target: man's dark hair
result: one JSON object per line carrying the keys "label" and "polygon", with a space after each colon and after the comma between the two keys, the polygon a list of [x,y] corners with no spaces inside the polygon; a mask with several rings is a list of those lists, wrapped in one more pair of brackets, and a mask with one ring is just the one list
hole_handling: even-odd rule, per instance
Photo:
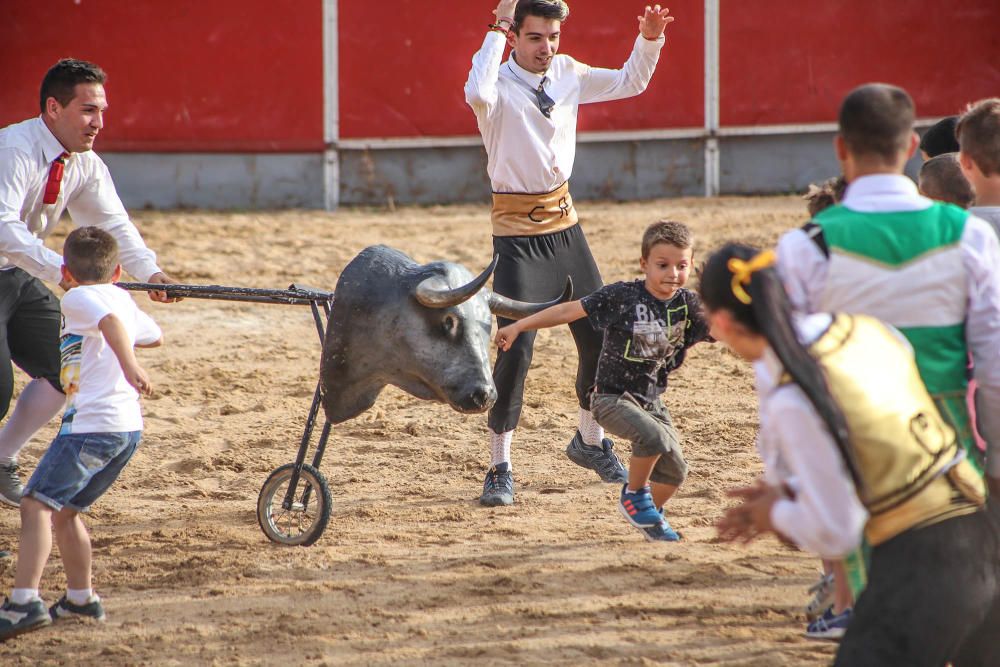
{"label": "man's dark hair", "polygon": [[958,115],[946,117],[934,124],[926,131],[921,139],[919,147],[930,158],[945,154],[959,151],[959,145],[956,135],[956,127],[958,120]]}
{"label": "man's dark hair", "polygon": [[110,234],[96,227],[90,226],[74,229],[66,238],[63,248],[63,262],[76,280],[81,283],[108,283],[113,275],[118,262],[118,244]]}
{"label": "man's dark hair", "polygon": [[900,152],[905,152],[908,148],[915,118],[915,106],[908,93],[901,88],[889,84],[873,83],[861,86],[850,92],[842,103],[839,114],[839,132],[849,152],[856,156],[875,156],[887,163],[897,162]]}
{"label": "man's dark hair", "polygon": [[928,198],[955,204],[963,208],[967,208],[975,202],[975,191],[963,173],[958,160],[958,153],[946,153],[927,160],[921,167],[918,178],[920,189]]}
{"label": "man's dark hair", "polygon": [[658,244],[668,244],[683,250],[692,248],[694,241],[691,230],[682,222],[663,220],[652,224],[645,231],[642,239],[641,250],[643,259],[647,259],[653,247]]}
{"label": "man's dark hair", "polygon": [[98,65],[89,62],[75,59],[61,59],[52,67],[48,71],[42,81],[40,92],[40,107],[43,114],[45,112],[46,102],[49,97],[54,97],[64,108],[74,99],[76,85],[82,83],[93,83],[104,84],[106,80],[106,74]]}
{"label": "man's dark hair", "polygon": [[994,174],[1000,174],[1000,98],[989,98],[970,105],[968,109],[959,119],[956,130],[961,146],[961,152],[971,158],[983,175],[988,177]]}
{"label": "man's dark hair", "polygon": [[523,22],[526,16],[535,16],[547,19],[554,19],[562,22],[568,18],[570,11],[567,3],[563,0],[520,0],[516,7],[511,28],[514,33],[519,34]]}

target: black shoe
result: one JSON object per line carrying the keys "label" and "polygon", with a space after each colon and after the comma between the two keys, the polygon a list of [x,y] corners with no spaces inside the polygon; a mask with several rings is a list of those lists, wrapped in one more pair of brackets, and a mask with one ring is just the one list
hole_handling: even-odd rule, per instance
{"label": "black shoe", "polygon": [[604,438],[600,447],[587,445],[583,442],[581,434],[578,430],[566,449],[566,454],[570,460],[582,467],[596,471],[603,482],[624,484],[628,482],[628,473],[613,450],[613,444],[610,439]]}
{"label": "black shoe", "polygon": [[11,602],[8,597],[0,608],[0,642],[21,634],[35,630],[51,623],[49,613],[44,604],[39,598],[22,605],[17,605]]}
{"label": "black shoe", "polygon": [[487,471],[484,483],[483,492],[480,498],[480,504],[487,506],[508,506],[514,503],[514,485],[511,467],[509,463],[504,462],[495,465]]}
{"label": "black shoe", "polygon": [[65,594],[60,600],[49,609],[50,616],[53,621],[73,617],[89,618],[101,622],[105,621],[105,613],[103,607],[99,598],[95,595],[91,597],[87,604],[83,605],[77,605],[68,600]]}

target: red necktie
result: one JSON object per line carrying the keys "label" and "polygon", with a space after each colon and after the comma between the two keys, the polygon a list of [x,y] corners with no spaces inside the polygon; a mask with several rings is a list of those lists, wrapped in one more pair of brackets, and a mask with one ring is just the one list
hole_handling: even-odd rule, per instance
{"label": "red necktie", "polygon": [[60,187],[65,165],[65,158],[69,157],[69,153],[64,152],[52,162],[49,173],[44,193],[43,204],[52,204],[56,203],[60,191]]}

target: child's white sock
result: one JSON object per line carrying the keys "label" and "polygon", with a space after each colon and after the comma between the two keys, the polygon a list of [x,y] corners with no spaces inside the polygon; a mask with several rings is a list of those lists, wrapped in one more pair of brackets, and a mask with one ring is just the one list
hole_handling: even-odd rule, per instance
{"label": "child's white sock", "polygon": [[579,408],[579,430],[583,441],[586,445],[593,446],[602,446],[602,441],[605,436],[605,432],[602,426],[599,425],[594,418],[591,411]]}
{"label": "child's white sock", "polygon": [[88,604],[93,594],[93,588],[88,588],[86,589],[67,589],[66,597],[69,602],[76,605],[83,606]]}
{"label": "child's white sock", "polygon": [[491,459],[491,467],[501,463],[511,463],[511,458],[510,450],[513,431],[508,431],[498,434],[489,428],[490,437]]}
{"label": "child's white sock", "polygon": [[33,600],[40,599],[39,593],[39,589],[15,588],[11,591],[10,599],[13,604],[19,605],[23,605]]}

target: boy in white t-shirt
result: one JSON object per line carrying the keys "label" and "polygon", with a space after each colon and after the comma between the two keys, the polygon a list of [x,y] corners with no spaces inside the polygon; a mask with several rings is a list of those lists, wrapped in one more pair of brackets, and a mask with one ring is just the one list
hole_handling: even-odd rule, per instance
{"label": "boy in white t-shirt", "polygon": [[[14,589],[0,609],[0,641],[42,627],[60,618],[73,616],[104,620],[105,614],[99,598],[92,592],[90,538],[80,515],[109,488],[131,458],[139,442],[143,425],[138,394],[149,395],[153,390],[145,370],[137,362],[133,347],[154,347],[161,343],[161,331],[152,319],[138,308],[129,294],[113,284],[122,276],[115,238],[95,227],[82,227],[71,232],[64,243],[62,277],[68,293],[62,298],[61,381],[68,400],[60,431],[40,461],[25,489],[20,506],[22,526]],[[38,593],[42,571],[51,551],[53,527],[67,577],[67,593],[48,610]]]}

